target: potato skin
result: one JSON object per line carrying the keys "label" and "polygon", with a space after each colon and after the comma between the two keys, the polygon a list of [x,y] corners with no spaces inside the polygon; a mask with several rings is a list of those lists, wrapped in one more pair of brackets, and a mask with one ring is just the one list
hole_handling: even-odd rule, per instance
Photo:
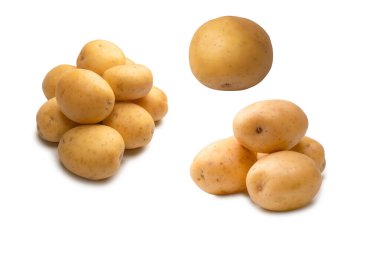
{"label": "potato skin", "polygon": [[64,64],[62,64],[55,67],[48,72],[45,77],[43,81],[42,86],[43,92],[46,98],[49,99],[55,97],[55,91],[57,84],[64,74],[68,71],[72,70],[76,68],[75,66]]}
{"label": "potato skin", "polygon": [[137,104],[144,108],[147,112],[148,111],[154,120],[154,121],[158,121],[160,120],[167,114],[168,110],[168,100],[166,95],[162,90],[155,86],[154,85],[147,95],[142,98],[132,101],[132,102]]}
{"label": "potato skin", "polygon": [[223,195],[241,192],[246,190],[245,180],[247,173],[250,168],[256,161],[256,154],[239,145],[239,144],[233,136],[229,138],[220,140],[210,144],[201,150],[196,156],[193,161],[190,169],[190,173],[193,180],[199,188],[208,193],[218,195]]}
{"label": "potato skin", "polygon": [[252,201],[264,209],[275,211],[284,211],[296,209],[304,206],[311,202],[314,197],[318,192],[321,184],[321,174],[312,159],[305,155],[294,151],[282,151],[270,154],[256,162],[249,171],[246,178],[247,190]]}
{"label": "potato skin", "polygon": [[201,83],[210,88],[218,90],[241,90],[249,88],[257,84],[262,81],[269,71],[272,65],[273,57],[273,52],[271,42],[269,37],[265,30],[256,23],[248,19],[234,16],[224,16],[209,21],[202,25],[195,33],[190,43],[189,56],[190,67],[194,75]]}
{"label": "potato skin", "polygon": [[58,104],[61,110],[69,119],[82,124],[92,124],[100,122],[108,116],[112,111],[115,101],[115,97],[111,88],[104,79],[92,71],[81,69],[75,69],[65,74],[59,82],[56,88],[56,96]]}
{"label": "potato skin", "polygon": [[285,100],[264,100],[250,105],[239,111],[235,117],[233,123],[233,128],[234,134],[237,139],[242,145],[251,150],[261,153],[271,153],[283,150],[289,150],[298,143],[305,134],[308,127],[308,120],[306,115],[302,110],[302,109],[293,103]]}
{"label": "potato skin", "polygon": [[326,165],[325,154],[323,146],[317,141],[309,137],[306,136],[301,139],[301,141],[290,150],[305,154],[315,162],[318,169],[322,172],[324,171]]}
{"label": "potato skin", "polygon": [[153,119],[147,111],[138,105],[133,103],[121,102],[116,103],[112,112],[102,123],[115,129],[120,133],[123,138],[125,145],[125,149],[132,149],[142,147],[148,144],[151,140],[153,136],[155,125]]}

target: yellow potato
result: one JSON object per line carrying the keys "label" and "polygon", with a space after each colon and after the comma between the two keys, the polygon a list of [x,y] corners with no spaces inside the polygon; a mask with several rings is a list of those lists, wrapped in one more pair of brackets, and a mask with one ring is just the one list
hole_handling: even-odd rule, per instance
{"label": "yellow potato", "polygon": [[111,88],[104,79],[92,71],[81,69],[75,69],[65,74],[61,79],[56,88],[56,96],[58,104],[61,110],[69,119],[82,124],[91,124],[100,122],[108,116],[112,111],[115,101],[115,97]]}
{"label": "yellow potato", "polygon": [[42,84],[42,88],[45,96],[48,99],[55,97],[55,91],[57,84],[64,74],[68,71],[75,69],[75,67],[71,65],[63,64],[55,67],[48,72],[45,77]]}
{"label": "yellow potato", "polygon": [[249,105],[238,112],[233,121],[233,130],[236,138],[242,145],[251,150],[262,153],[270,153],[282,150],[286,150],[290,149],[298,143],[305,134],[308,127],[308,120],[306,114],[295,104],[285,100],[265,100]]}
{"label": "yellow potato", "polygon": [[141,98],[147,95],[150,90],[151,90],[153,82],[153,77],[151,72],[148,68],[143,65],[137,64],[130,64],[126,65],[121,65],[110,68],[104,72],[103,77],[109,84],[113,90],[117,101],[125,101],[137,99]]}
{"label": "yellow potato", "polygon": [[154,120],[154,121],[158,121],[162,119],[167,113],[168,111],[168,102],[166,94],[160,89],[158,87],[154,86],[153,86],[149,93],[144,97],[133,101],[132,102],[137,104],[144,108],[147,112],[148,111]]}
{"label": "yellow potato", "polygon": [[66,169],[75,174],[81,177],[93,180],[98,180],[107,178],[113,175],[118,171],[124,152],[124,142],[121,135],[115,130],[107,126],[101,125],[86,125],[76,127],[66,132],[59,143],[58,152],[60,160]]}
{"label": "yellow potato", "polygon": [[42,105],[37,113],[36,119],[37,123],[37,128],[39,136],[43,139],[47,141],[54,142],[59,142],[64,133],[74,127],[78,125],[77,123],[70,120],[61,112],[59,108],[55,96],[46,102]]}
{"label": "yellow potato", "polygon": [[208,145],[199,152],[193,161],[190,171],[191,176],[194,182],[204,191],[211,194],[219,195],[230,194],[245,191],[246,187],[245,181],[247,173],[250,168],[256,161],[256,154],[239,145],[239,144],[233,136],[229,138],[220,140]]}
{"label": "yellow potato", "polygon": [[209,21],[204,24],[195,32],[190,45],[189,56],[190,66],[194,75],[201,83],[210,88],[220,90],[241,90],[249,88],[261,82],[270,70],[273,58],[273,54],[271,42],[269,37],[265,30],[256,23],[248,19],[234,16],[224,16]]}
{"label": "yellow potato", "polygon": [[124,140],[126,150],[127,149],[132,149],[142,147],[146,145],[151,141],[154,131],[155,125],[153,119],[147,111],[138,105],[131,103],[124,102],[120,102],[115,104],[113,111],[110,116],[106,118],[102,123],[116,129],[120,133]]}
{"label": "yellow potato", "polygon": [[257,153],[257,160],[261,159],[268,155],[268,153]]}
{"label": "yellow potato", "polygon": [[265,209],[275,211],[285,211],[300,208],[310,203],[318,192],[321,184],[321,174],[312,159],[305,155],[294,151],[282,151],[270,154],[256,162],[249,171],[246,178],[247,189],[250,197],[254,203]]}
{"label": "yellow potato", "polygon": [[313,159],[316,164],[317,168],[322,172],[325,168],[326,163],[325,158],[325,154],[323,146],[320,143],[313,139],[305,136],[301,140],[298,144],[291,149],[292,150],[297,152],[302,153],[308,156],[312,159]]}

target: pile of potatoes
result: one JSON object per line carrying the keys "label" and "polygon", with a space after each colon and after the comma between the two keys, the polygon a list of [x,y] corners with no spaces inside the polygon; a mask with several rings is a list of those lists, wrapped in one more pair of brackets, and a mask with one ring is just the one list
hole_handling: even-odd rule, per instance
{"label": "pile of potatoes", "polygon": [[51,142],[59,142],[58,147],[59,159],[65,168],[78,176],[92,180],[99,180],[107,178],[115,174],[119,169],[125,149],[133,149],[146,146],[152,139],[155,127],[155,122],[160,121],[166,114],[168,110],[168,104],[167,97],[163,91],[153,85],[153,77],[151,72],[146,66],[135,63],[126,57],[121,49],[111,42],[103,40],[95,40],[86,44],[80,52],[75,66],[64,64],[57,66],[48,72],[43,81],[42,88],[47,100],[40,108],[36,116],[38,134],[43,140]]}
{"label": "pile of potatoes", "polygon": [[325,167],[325,156],[323,146],[315,140],[305,136],[308,126],[308,118],[302,109],[293,103],[285,100],[265,100],[248,105],[237,113],[233,121],[233,128],[234,136],[211,143],[200,151],[193,160],[190,170],[193,181],[204,191],[211,194],[220,195],[230,194],[247,191],[252,201],[259,206],[265,209],[275,211],[285,211],[300,208],[310,203],[319,191],[322,180],[321,174]]}

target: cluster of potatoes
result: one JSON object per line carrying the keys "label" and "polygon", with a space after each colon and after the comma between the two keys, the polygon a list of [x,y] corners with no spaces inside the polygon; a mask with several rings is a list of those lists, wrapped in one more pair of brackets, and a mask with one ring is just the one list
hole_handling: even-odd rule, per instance
{"label": "cluster of potatoes", "polygon": [[214,142],[200,151],[194,159],[190,170],[193,181],[203,190],[208,193],[218,195],[230,194],[247,191],[252,201],[264,209],[275,211],[283,211],[296,209],[304,206],[311,202],[319,190],[322,180],[321,174],[325,167],[324,147],[314,139],[305,136],[308,126],[308,118],[301,108],[291,102],[284,100],[265,100],[248,105],[237,113],[233,121],[233,128],[234,136]]}
{"label": "cluster of potatoes", "polygon": [[36,116],[38,135],[44,140],[51,142],[59,142],[58,147],[59,159],[66,169],[78,176],[92,180],[99,180],[107,178],[115,174],[119,169],[125,149],[133,149],[146,146],[151,140],[155,129],[155,123],[163,118],[168,110],[167,97],[163,91],[153,85],[153,77],[151,72],[146,66],[135,63],[126,57],[123,52],[117,45],[105,40],[95,40],[86,44],[82,49],[78,57],[76,66],[64,64],[57,66],[48,72],[43,81],[42,88],[48,101],[41,106]]}

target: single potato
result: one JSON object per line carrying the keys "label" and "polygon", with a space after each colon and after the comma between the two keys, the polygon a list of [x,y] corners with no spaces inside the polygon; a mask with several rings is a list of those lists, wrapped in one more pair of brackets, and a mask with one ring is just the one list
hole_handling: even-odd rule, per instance
{"label": "single potato", "polygon": [[118,171],[124,152],[124,142],[122,136],[115,130],[107,126],[101,125],[87,125],[75,127],[64,134],[58,146],[58,152],[60,160],[66,169],[75,174],[81,177],[93,180],[99,180],[107,178],[113,175]]}
{"label": "single potato", "polygon": [[42,88],[45,96],[48,99],[55,97],[55,91],[57,84],[64,74],[68,71],[75,69],[75,66],[64,64],[62,64],[55,67],[48,72],[45,77],[42,84]]}
{"label": "single potato", "polygon": [[270,154],[256,162],[249,171],[246,178],[247,189],[250,197],[254,203],[265,209],[275,211],[284,211],[296,209],[304,206],[311,202],[319,190],[321,183],[321,174],[312,159],[305,155],[294,151],[282,151]]}
{"label": "single potato", "polygon": [[240,143],[247,148],[253,151],[261,153],[270,153],[283,150],[288,150],[295,146],[302,138],[305,134],[308,127],[308,120],[306,115],[302,110],[302,109],[293,103],[285,100],[264,100],[250,105],[239,111],[235,117],[233,123],[233,129],[235,136]]}
{"label": "single potato", "polygon": [[306,136],[301,139],[301,141],[290,150],[295,151],[301,153],[302,153],[310,157],[315,163],[318,169],[322,172],[324,171],[326,165],[325,154],[323,146],[317,141],[309,137]]}
{"label": "single potato", "polygon": [[65,74],[61,79],[56,88],[56,96],[58,104],[62,112],[70,119],[78,123],[85,124],[92,124],[100,122],[108,116],[112,111],[115,101],[115,97],[111,88],[108,84],[102,77],[91,71],[82,69],[75,69]]}
{"label": "single potato", "polygon": [[149,112],[155,122],[160,120],[167,114],[168,110],[168,100],[166,95],[162,90],[155,86],[153,86],[149,93],[145,96],[142,98],[132,101],[132,102],[137,104],[144,108],[145,110]]}
{"label": "single potato", "polygon": [[231,16],[224,16],[209,21],[202,25],[195,33],[191,41],[189,53],[189,60],[191,69],[194,75],[201,83],[210,88],[218,90],[241,90],[249,88],[257,84],[262,81],[269,71],[272,65],[273,57],[273,52],[270,38],[263,28],[256,23],[246,18]]}
{"label": "single potato", "polygon": [[248,171],[256,161],[256,154],[241,146],[234,137],[230,137],[230,138],[219,140],[203,148],[197,155],[193,161],[190,169],[190,173],[193,180],[202,190],[210,194],[221,195],[229,194],[241,192],[246,190],[245,180]]}
{"label": "single potato", "polygon": [[155,125],[153,119],[147,111],[138,105],[131,103],[124,102],[120,102],[115,104],[113,111],[102,123],[115,129],[120,133],[124,140],[126,150],[127,149],[132,149],[142,147],[148,144],[151,140],[153,136]]}
{"label": "single potato", "polygon": [[127,65],[121,65],[110,68],[104,72],[103,77],[106,80],[113,90],[117,101],[125,101],[137,99],[144,97],[148,94],[152,87],[153,81],[153,77],[151,72],[148,68],[143,65],[137,64],[129,64]]}
{"label": "single potato", "polygon": [[65,132],[78,125],[78,123],[74,122],[69,119],[61,112],[59,108],[55,96],[44,103],[40,108],[37,113],[36,119],[37,123],[37,130],[40,137],[45,140],[51,142],[59,142]]}

